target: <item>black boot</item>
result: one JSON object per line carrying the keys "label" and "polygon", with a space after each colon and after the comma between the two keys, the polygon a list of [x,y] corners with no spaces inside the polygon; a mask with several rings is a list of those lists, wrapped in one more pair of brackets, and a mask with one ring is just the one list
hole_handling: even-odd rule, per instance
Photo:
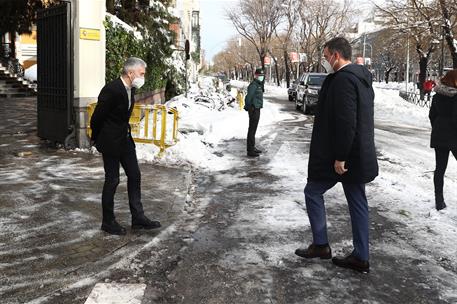
{"label": "black boot", "polygon": [[113,219],[114,220],[108,221],[103,221],[100,229],[110,234],[117,235],[125,235],[126,233],[126,229],[120,225],[117,221]]}
{"label": "black boot", "polygon": [[252,157],[258,157],[260,154],[254,151],[248,151],[247,154],[247,156]]}
{"label": "black boot", "polygon": [[145,229],[147,230],[159,228],[161,227],[161,225],[159,221],[153,221],[144,216],[138,218],[132,219],[132,229],[136,230],[141,229]]}
{"label": "black boot", "polygon": [[436,193],[435,196],[435,206],[438,211],[443,209],[446,208],[446,203],[445,205],[443,194],[441,193]]}

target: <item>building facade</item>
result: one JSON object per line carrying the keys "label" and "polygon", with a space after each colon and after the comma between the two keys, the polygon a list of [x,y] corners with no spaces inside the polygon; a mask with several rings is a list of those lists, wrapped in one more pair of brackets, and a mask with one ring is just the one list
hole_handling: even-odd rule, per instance
{"label": "building facade", "polygon": [[198,73],[202,66],[201,36],[200,27],[200,0],[174,0],[175,16],[179,19],[179,31],[178,29],[180,39],[178,40],[179,48],[184,48],[185,41],[189,39],[190,45],[190,60],[188,60],[188,71],[189,81],[196,82],[198,78]]}

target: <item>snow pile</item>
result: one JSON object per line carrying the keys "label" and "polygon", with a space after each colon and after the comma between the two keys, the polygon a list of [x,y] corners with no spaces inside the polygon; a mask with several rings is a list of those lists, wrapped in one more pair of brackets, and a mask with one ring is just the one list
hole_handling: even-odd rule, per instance
{"label": "snow pile", "polygon": [[141,40],[143,39],[142,34],[133,27],[126,23],[116,16],[106,12],[106,16],[107,16],[109,21],[111,22],[113,26],[118,26],[122,28],[127,32],[131,32],[134,34],[135,38]]}
{"label": "snow pile", "polygon": [[[414,234],[414,242],[416,246],[424,249],[425,258],[432,260],[437,258],[452,260],[455,254],[455,237],[457,230],[457,211],[455,198],[457,194],[457,164],[451,153],[444,183],[444,192],[445,200],[449,207],[442,211],[438,212],[434,209],[434,198],[433,175],[435,168],[435,160],[434,149],[429,147],[431,130],[428,114],[429,109],[408,103],[399,96],[399,90],[392,89],[394,83],[385,86],[379,85],[375,88],[376,97],[375,104],[376,140],[380,170],[380,175],[369,187],[368,193],[374,194],[369,204],[376,207],[390,218],[406,225],[404,229]],[[399,255],[406,254],[405,250],[400,250]]]}
{"label": "snow pile", "polygon": [[428,118],[428,108],[409,103],[399,96],[399,89],[404,89],[404,84],[400,83],[391,83],[387,84],[383,83],[379,83],[374,86],[375,94],[375,120],[378,122],[385,122],[389,121],[389,124],[395,126],[405,126],[403,125],[413,126],[427,130],[431,127]]}
{"label": "snow pile", "polygon": [[[166,165],[190,165],[210,169],[223,169],[231,166],[230,158],[223,158],[215,154],[215,147],[224,140],[245,138],[248,127],[248,117],[247,112],[240,108],[234,97],[234,90],[230,94],[222,88],[218,88],[218,83],[215,78],[205,77],[197,84],[193,85],[190,89],[187,97],[180,95],[165,103],[168,107],[177,109],[179,113],[179,129],[178,144],[165,150],[165,154],[162,158],[157,157],[159,149],[155,145],[145,144],[137,144],[137,154],[139,160]],[[269,102],[266,97],[264,104],[257,134],[258,137],[265,135],[268,131],[262,127],[284,119],[290,118],[288,114],[280,113],[280,106]]]}

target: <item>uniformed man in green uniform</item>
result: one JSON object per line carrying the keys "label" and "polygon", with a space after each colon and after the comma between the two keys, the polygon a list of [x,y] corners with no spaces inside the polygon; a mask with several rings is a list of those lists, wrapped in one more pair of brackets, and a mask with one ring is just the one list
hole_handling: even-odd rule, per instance
{"label": "uniformed man in green uniform", "polygon": [[249,117],[249,125],[247,137],[247,155],[250,157],[258,157],[261,151],[255,147],[255,136],[260,116],[260,110],[263,106],[264,77],[264,73],[263,69],[259,68],[255,72],[255,78],[248,87],[248,91],[245,100],[245,104],[244,109],[248,111]]}

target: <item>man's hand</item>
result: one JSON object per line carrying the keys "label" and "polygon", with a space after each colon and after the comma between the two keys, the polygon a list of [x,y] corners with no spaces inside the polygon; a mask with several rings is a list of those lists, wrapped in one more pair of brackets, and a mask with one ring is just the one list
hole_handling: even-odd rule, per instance
{"label": "man's hand", "polygon": [[334,166],[336,174],[342,175],[348,171],[345,167],[345,161],[341,161],[335,160]]}

